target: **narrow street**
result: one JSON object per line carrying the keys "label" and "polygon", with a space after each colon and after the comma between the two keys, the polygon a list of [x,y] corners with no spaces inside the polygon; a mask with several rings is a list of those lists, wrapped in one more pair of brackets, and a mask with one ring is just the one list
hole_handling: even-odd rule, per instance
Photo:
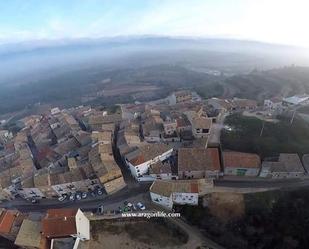
{"label": "narrow street", "polygon": [[30,202],[23,199],[16,199],[11,201],[0,203],[0,208],[12,209],[16,209],[22,212],[44,212],[49,209],[56,208],[79,208],[87,210],[94,209],[101,205],[109,205],[115,203],[122,202],[128,199],[141,194],[147,193],[149,189],[149,184],[142,184],[137,187],[133,188],[126,188],[114,194],[109,196],[93,197],[89,197],[86,199],[72,202],[68,200],[61,202],[56,199],[42,199],[39,203],[35,204],[30,203]]}
{"label": "narrow street", "polygon": [[224,127],[224,121],[226,117],[229,114],[223,113],[218,116],[216,123],[213,123],[210,131],[210,135],[208,141],[209,144],[220,144],[221,131]]}

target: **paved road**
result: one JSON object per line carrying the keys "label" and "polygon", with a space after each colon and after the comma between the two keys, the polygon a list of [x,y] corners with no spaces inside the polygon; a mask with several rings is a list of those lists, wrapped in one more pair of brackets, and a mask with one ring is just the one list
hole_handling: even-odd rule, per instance
{"label": "paved road", "polygon": [[48,209],[55,208],[67,208],[65,207],[74,208],[80,208],[85,210],[89,210],[97,207],[102,204],[106,205],[119,202],[122,202],[129,198],[133,197],[140,194],[145,193],[149,190],[149,184],[142,184],[137,187],[131,188],[126,188],[112,195],[108,196],[92,198],[88,197],[87,199],[73,202],[69,201],[60,202],[56,199],[51,200],[49,199],[42,199],[39,204],[32,204],[25,200],[21,199],[16,199],[12,201],[8,202],[0,203],[0,208],[13,209],[17,209],[22,212],[43,212]]}
{"label": "paved road", "polygon": [[264,179],[257,178],[245,179],[241,179],[237,178],[239,179],[223,179],[215,180],[214,185],[220,187],[244,188],[295,188],[300,187],[309,186],[309,180],[308,178],[302,179]]}
{"label": "paved road", "polygon": [[[55,208],[64,208],[68,207],[73,208],[81,208],[87,210],[95,208],[102,204],[105,205],[113,205],[111,204],[122,202],[130,198],[132,198],[138,195],[146,193],[149,191],[150,184],[140,184],[133,187],[126,188],[112,195],[103,197],[89,198],[84,200],[72,202],[68,201],[60,202],[56,199],[51,200],[49,199],[45,199],[41,200],[39,204],[32,204],[22,199],[16,199],[12,201],[8,202],[0,203],[0,207],[10,209],[17,209],[23,212],[43,212],[48,209]],[[309,186],[309,178],[299,179],[283,179],[279,180],[271,179],[249,178],[241,178],[231,178],[221,179],[215,180],[214,184],[216,187],[245,188],[267,188],[271,189],[275,188],[286,189],[290,189],[302,187]]]}

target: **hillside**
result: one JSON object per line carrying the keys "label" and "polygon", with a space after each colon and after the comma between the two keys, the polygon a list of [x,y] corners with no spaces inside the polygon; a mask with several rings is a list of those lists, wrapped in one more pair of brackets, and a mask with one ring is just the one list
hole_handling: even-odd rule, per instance
{"label": "hillside", "polygon": [[225,80],[226,93],[226,97],[230,97],[234,96],[246,98],[255,99],[261,101],[267,98],[270,98],[274,96],[289,96],[291,95],[305,93],[305,92],[309,93],[309,68],[305,67],[298,67],[292,66],[290,67],[286,67],[264,71],[254,71],[248,74],[240,75],[236,75],[229,78]]}
{"label": "hillside", "polygon": [[25,108],[30,108],[37,103],[64,106],[68,106],[84,104],[110,104],[131,102],[136,100],[143,101],[151,100],[166,97],[169,92],[182,88],[191,89],[198,92],[203,98],[218,97],[230,98],[237,97],[255,99],[261,102],[266,98],[277,96],[287,96],[306,92],[309,93],[309,68],[301,67],[287,67],[263,71],[253,71],[247,74],[236,74],[232,76],[219,70],[220,74],[215,74],[210,70],[196,69],[196,67],[189,69],[194,65],[184,61],[183,65],[170,63],[164,64],[135,67],[129,67],[131,59],[127,58],[127,67],[115,66],[109,66],[100,64],[95,66],[71,70],[53,75],[47,74],[44,78],[35,80],[24,84],[9,84],[1,86],[0,99],[0,114],[17,111]]}

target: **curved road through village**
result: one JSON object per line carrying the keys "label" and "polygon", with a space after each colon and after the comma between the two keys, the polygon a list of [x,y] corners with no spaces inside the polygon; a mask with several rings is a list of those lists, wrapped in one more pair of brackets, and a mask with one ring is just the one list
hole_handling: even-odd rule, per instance
{"label": "curved road through village", "polygon": [[[133,198],[142,194],[146,194],[149,190],[150,184],[136,184],[135,186],[127,187],[120,191],[110,196],[94,197],[89,197],[83,200],[74,202],[68,201],[60,202],[56,199],[43,199],[37,204],[33,204],[23,199],[17,199],[10,201],[0,203],[0,207],[8,209],[17,209],[23,212],[44,212],[48,209],[55,208],[80,208],[86,210],[96,209],[100,205],[109,205],[121,203],[130,198]],[[214,183],[215,187],[221,187],[235,189],[248,188],[259,191],[261,188],[270,190],[275,189],[291,189],[309,186],[309,178],[297,179],[283,179],[279,180],[271,179],[247,178],[243,179],[230,177],[232,178],[227,178],[215,180]]]}
{"label": "curved road through village", "polygon": [[61,202],[56,199],[42,199],[39,203],[35,204],[30,203],[30,202],[20,198],[15,199],[11,201],[0,203],[0,208],[13,209],[17,209],[22,212],[44,212],[49,209],[56,208],[80,208],[84,210],[91,210],[95,209],[100,205],[108,205],[125,201],[126,199],[134,197],[147,192],[150,186],[149,184],[143,184],[136,187],[129,188],[127,187],[112,195],[106,196],[89,197],[85,199],[78,201],[73,202],[68,200]]}

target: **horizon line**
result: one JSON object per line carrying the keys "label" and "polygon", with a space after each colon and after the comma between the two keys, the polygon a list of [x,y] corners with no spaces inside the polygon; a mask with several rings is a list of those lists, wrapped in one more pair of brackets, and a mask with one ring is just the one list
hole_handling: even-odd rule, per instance
{"label": "horizon line", "polygon": [[[44,45],[67,45],[71,42],[78,41],[83,41],[88,40],[92,41],[99,40],[126,39],[149,38],[162,38],[177,39],[200,40],[226,40],[244,42],[258,43],[268,45],[280,46],[294,48],[305,49],[309,48],[300,45],[281,43],[265,41],[246,38],[242,38],[230,36],[219,35],[215,36],[207,35],[196,36],[188,35],[169,35],[161,34],[163,35],[157,34],[133,34],[131,35],[123,35],[103,36],[99,36],[95,37],[95,36],[74,37],[52,38],[41,38],[27,39],[18,41],[14,41],[0,42],[0,47],[6,46],[10,46],[23,44],[25,45],[32,42],[36,43],[43,42],[47,43]],[[53,42],[55,44],[46,44]]]}

